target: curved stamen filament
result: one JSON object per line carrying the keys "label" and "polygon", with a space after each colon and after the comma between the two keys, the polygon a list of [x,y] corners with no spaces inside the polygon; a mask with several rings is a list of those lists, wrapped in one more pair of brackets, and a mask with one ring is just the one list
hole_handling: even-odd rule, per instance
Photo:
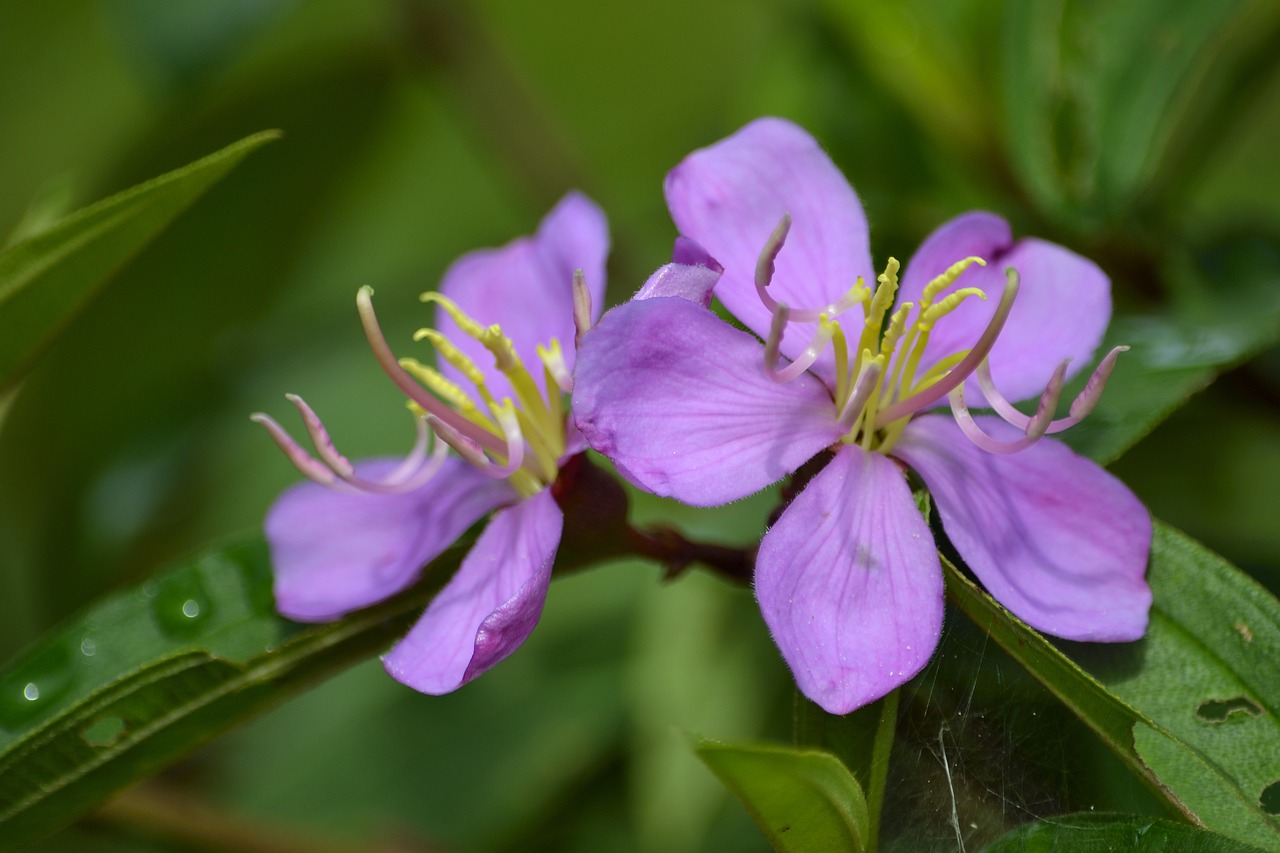
{"label": "curved stamen filament", "polygon": [[[767,310],[776,315],[779,304],[768,291],[775,271],[775,261],[785,242],[791,223],[790,214],[785,214],[771,235],[758,257],[754,280],[758,297]],[[809,309],[790,308],[790,319],[797,322],[820,322],[823,317],[834,318],[868,299],[872,293],[864,285],[863,279],[859,276],[852,287],[837,300],[821,308]]]}
{"label": "curved stamen filament", "polygon": [[865,411],[867,403],[876,388],[882,374],[884,361],[882,357],[871,358],[870,351],[864,351],[862,360],[865,365],[854,384],[852,393],[839,416],[838,422],[842,430],[847,433],[852,433],[854,427]]}
{"label": "curved stamen filament", "polygon": [[297,408],[303,420],[304,426],[320,459],[339,477],[345,479],[354,473],[354,466],[338,452],[320,419],[313,410],[300,396],[293,394],[285,394],[286,398]]}
{"label": "curved stamen filament", "polygon": [[477,445],[496,452],[504,450],[503,442],[491,433],[481,428],[441,402],[420,385],[400,365],[381,332],[371,301],[372,288],[365,286],[358,291],[357,304],[363,327],[370,345],[380,365],[401,391],[435,419],[453,429],[457,434],[467,437]]}
{"label": "curved stamen filament", "polygon": [[[1054,434],[1065,430],[1081,422],[1089,415],[1100,399],[1120,353],[1128,351],[1129,346],[1116,346],[1100,362],[1082,390],[1071,404],[1068,417],[1052,420],[1046,428],[1046,434]],[[975,374],[981,390],[987,401],[999,416],[1012,425],[1020,429],[1026,429],[1031,418],[1016,409],[996,388],[990,369],[989,360],[985,360],[979,366]]]}
{"label": "curved stamen filament", "polygon": [[502,405],[496,408],[495,415],[502,429],[505,440],[506,461],[500,464],[493,461],[479,444],[447,423],[432,415],[427,415],[427,420],[438,436],[468,462],[479,469],[485,474],[496,479],[505,479],[516,473],[524,463],[524,440],[513,403],[506,398]]}
{"label": "curved stamen filament", "polygon": [[776,382],[783,383],[791,381],[798,377],[816,362],[823,349],[832,339],[839,326],[824,316],[820,319],[818,328],[809,344],[801,354],[785,368],[778,370],[778,350],[782,331],[785,327],[787,310],[785,306],[779,305],[780,310],[775,313],[769,340],[766,344],[765,355],[765,366],[767,375]]}
{"label": "curved stamen filament", "polygon": [[276,444],[298,471],[311,480],[325,486],[332,486],[335,482],[336,476],[332,470],[314,458],[303,448],[272,418],[264,413],[255,413],[250,416],[250,420],[263,426]]}
{"label": "curved stamen filament", "polygon": [[266,428],[275,442],[300,472],[312,480],[327,487],[372,493],[395,494],[411,491],[424,485],[437,473],[447,457],[447,445],[435,441],[429,460],[425,452],[429,437],[425,420],[419,417],[415,446],[397,468],[382,480],[370,480],[357,475],[353,466],[334,447],[320,419],[300,397],[291,394],[286,396],[298,409],[320,459],[313,458],[273,419],[263,413],[255,413],[250,419]]}
{"label": "curved stamen filament", "polygon": [[1019,280],[1017,271],[1010,268],[1006,271],[1007,279],[1006,286],[992,318],[979,340],[960,363],[940,380],[926,388],[879,411],[874,423],[874,428],[879,429],[930,406],[945,396],[953,389],[961,385],[987,356],[1003,328],[1018,292]]}
{"label": "curved stamen filament", "polygon": [[575,269],[572,280],[573,308],[573,315],[575,330],[575,349],[581,345],[582,336],[591,329],[593,309],[591,294],[587,287],[582,269]]}
{"label": "curved stamen filament", "polygon": [[1057,406],[1064,381],[1066,362],[1058,368],[1041,398],[1036,414],[1027,420],[1024,438],[1009,442],[998,440],[987,434],[974,420],[964,400],[963,382],[949,392],[949,401],[953,415],[962,432],[977,446],[990,453],[1004,455],[1016,453],[1028,448],[1044,436]]}

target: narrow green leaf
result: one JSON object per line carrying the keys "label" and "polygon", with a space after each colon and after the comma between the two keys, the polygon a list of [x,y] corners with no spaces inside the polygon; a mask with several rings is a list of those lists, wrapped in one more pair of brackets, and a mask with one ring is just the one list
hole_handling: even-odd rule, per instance
{"label": "narrow green leaf", "polygon": [[200,160],[76,212],[53,225],[0,251],[0,393],[13,385],[76,312],[111,273],[142,248],[189,205],[254,149],[279,136],[278,132],[270,131],[251,136]]}
{"label": "narrow green leaf", "polygon": [[[1139,643],[1116,646],[1074,644],[1104,678],[1100,682],[1037,632],[1016,619],[945,560],[948,596],[969,616],[1107,743],[1110,748],[1160,795],[1192,821],[1238,840],[1273,847],[1280,839],[1280,823],[1261,805],[1268,757],[1280,754],[1280,737],[1273,700],[1276,687],[1274,650],[1280,636],[1280,604],[1233,568],[1162,525],[1158,526],[1148,575],[1155,597],[1149,634]],[[1260,644],[1243,652],[1247,665],[1227,645],[1246,643],[1245,632],[1235,627],[1237,618]],[[1208,598],[1210,618],[1189,621],[1185,611],[1203,606]],[[1237,718],[1243,713],[1247,718],[1214,732],[1220,722],[1205,717]],[[1269,689],[1257,686],[1270,677]],[[1206,699],[1222,703],[1204,707]],[[1224,611],[1237,616],[1223,620]],[[1250,714],[1255,705],[1262,713]]]}
{"label": "narrow green leaf", "polygon": [[775,745],[729,745],[702,738],[694,738],[694,748],[700,758],[739,799],[776,851],[867,851],[868,825],[867,805],[859,783],[839,759],[826,751],[797,749]]}
{"label": "narrow green leaf", "polygon": [[983,853],[1095,853],[1099,851],[1132,851],[1136,853],[1262,853],[1258,848],[1200,829],[1168,821],[1136,816],[1093,813],[1080,813],[1031,823],[1019,828],[985,849]]}
{"label": "narrow green leaf", "polygon": [[1093,225],[1117,219],[1137,202],[1185,135],[1201,136],[1203,117],[1215,113],[1216,101],[1231,95],[1236,75],[1251,69],[1254,53],[1268,54],[1266,35],[1275,30],[1275,6],[1251,0],[1171,5],[1157,0],[1139,0],[1118,4],[1054,2],[1006,3],[1002,72],[1006,117],[1005,136],[1015,170],[1041,207],[1059,217]]}
{"label": "narrow green leaf", "polygon": [[470,541],[465,539],[435,562],[422,583],[399,597],[328,624],[303,626],[275,614],[265,543],[255,541],[212,552],[99,603],[0,671],[0,851],[15,849],[78,817],[115,791],[154,772],[235,724],[317,681],[381,651],[408,628],[429,597],[450,577]]}

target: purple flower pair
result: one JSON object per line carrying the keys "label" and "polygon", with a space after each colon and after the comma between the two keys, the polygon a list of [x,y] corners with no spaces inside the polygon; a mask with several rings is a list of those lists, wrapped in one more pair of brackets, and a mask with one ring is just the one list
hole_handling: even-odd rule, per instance
{"label": "purple flower pair", "polygon": [[[295,397],[316,453],[303,452],[269,417],[257,416],[310,482],[286,491],[267,516],[279,610],[294,619],[324,621],[390,596],[414,582],[423,566],[487,513],[494,515],[458,572],[384,661],[392,676],[426,693],[449,692],[489,668],[525,640],[540,615],[564,520],[549,488],[564,461],[589,443],[640,488],[702,507],[742,498],[786,476],[820,453],[830,457],[760,542],[754,583],[762,612],[803,693],[832,713],[845,713],[900,686],[924,666],[940,638],[943,589],[939,558],[903,471],[908,464],[927,484],[952,544],[993,594],[1022,619],[1049,633],[1073,639],[1116,641],[1141,637],[1151,596],[1143,578],[1152,529],[1145,509],[1117,479],[1045,436],[1078,422],[1096,402],[1117,355],[1109,353],[1063,420],[1053,418],[1063,383],[1095,350],[1110,316],[1109,281],[1095,265],[1059,246],[1031,239],[1014,242],[1005,221],[985,212],[961,215],[928,238],[898,281],[896,261],[873,276],[865,217],[852,188],[813,140],[790,122],[764,118],[685,160],[667,177],[667,201],[680,232],[673,260],[583,336],[602,297],[608,239],[603,214],[582,196],[569,195],[531,237],[461,258],[448,272],[438,294],[423,295],[440,306],[437,327],[419,332],[437,350],[439,369],[395,357],[381,336],[366,289],[357,300],[374,353],[419,415],[419,442],[407,460],[351,464],[335,451],[317,417]],[[757,337],[734,328],[707,309],[713,293]],[[1037,414],[1027,417],[1008,403],[1042,392]],[[998,417],[971,417],[964,395],[994,407]],[[947,399],[954,417],[926,413]],[[565,413],[562,394],[573,389],[573,418]]]}

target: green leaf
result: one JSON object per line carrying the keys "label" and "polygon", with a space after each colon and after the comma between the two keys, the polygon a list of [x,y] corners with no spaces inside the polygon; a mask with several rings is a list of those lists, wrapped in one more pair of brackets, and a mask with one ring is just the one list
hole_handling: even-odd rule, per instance
{"label": "green leaf", "polygon": [[156,236],[166,225],[253,150],[280,135],[269,131],[250,136],[198,161],[78,211],[41,232],[20,241],[0,252],[0,392],[12,387],[78,309],[92,296],[103,280]]}
{"label": "green leaf", "polygon": [[1256,54],[1267,54],[1266,36],[1276,27],[1275,5],[1251,0],[1175,4],[1146,0],[1115,4],[1058,2],[1006,3],[1002,72],[1006,111],[1005,136],[1015,170],[1042,209],[1090,226],[1116,220],[1136,203],[1172,154],[1203,133],[1207,117],[1216,114],[1219,101],[1233,93],[1237,75],[1247,80]]}
{"label": "green leaf", "polygon": [[[1178,740],[1221,769],[1233,782],[1233,790],[1220,792],[1214,809],[1232,816],[1243,803],[1242,824],[1271,825],[1271,836],[1245,835],[1218,825],[1218,831],[1261,843],[1280,845],[1280,805],[1264,806],[1264,791],[1280,786],[1280,615],[1280,602],[1252,579],[1178,531],[1160,524],[1156,526],[1149,579],[1155,598],[1147,634],[1140,643],[1107,651],[1083,646],[1076,656],[1120,699],[1165,727]],[[1178,790],[1198,785],[1199,765],[1185,761],[1183,751],[1170,740],[1135,731],[1135,747],[1146,763],[1157,770],[1165,783]]]}
{"label": "green leaf", "polygon": [[[1163,526],[1158,526],[1148,575],[1155,597],[1149,634],[1137,644],[1088,647],[1092,667],[1104,676],[1101,682],[1043,637],[1010,614],[944,559],[948,595],[961,609],[1104,740],[1111,749],[1172,806],[1194,822],[1235,839],[1272,847],[1280,836],[1280,823],[1262,807],[1267,756],[1280,755],[1280,732],[1275,723],[1274,691],[1280,684],[1273,652],[1280,637],[1280,604],[1236,570]],[[1242,713],[1249,717],[1216,734],[1205,714],[1232,718]],[[1245,644],[1244,633],[1234,626],[1239,618],[1259,644],[1234,655],[1228,644]],[[1208,620],[1188,622],[1184,612],[1207,602]],[[1254,715],[1234,701],[1239,696],[1266,712]],[[1211,692],[1210,684],[1232,686],[1223,692]],[[1224,705],[1196,706],[1207,699],[1221,701]],[[1269,690],[1255,686],[1268,677]]]}
{"label": "green leaf", "polygon": [[694,747],[699,757],[739,799],[777,851],[866,851],[869,823],[867,805],[861,787],[841,761],[830,753],[818,750],[804,750],[775,745],[730,745],[694,737]]}
{"label": "green leaf", "polygon": [[1093,813],[1080,813],[1031,823],[1019,828],[985,849],[983,853],[1092,853],[1109,850],[1143,853],[1260,853],[1258,848],[1200,829],[1168,821],[1136,816]]}
{"label": "green leaf", "polygon": [[898,717],[899,691],[894,690],[887,696],[842,716],[829,714],[797,691],[795,695],[794,735],[797,746],[826,748],[842,760],[866,795],[868,819],[865,847],[869,850],[877,850],[887,777]]}
{"label": "green leaf", "polygon": [[235,724],[310,685],[378,652],[406,630],[431,595],[450,577],[470,541],[465,539],[433,563],[423,582],[401,596],[328,624],[303,626],[275,614],[266,546],[261,540],[213,551],[131,589],[102,600],[0,672],[0,850],[11,850],[46,834],[86,812],[115,791],[154,772]]}

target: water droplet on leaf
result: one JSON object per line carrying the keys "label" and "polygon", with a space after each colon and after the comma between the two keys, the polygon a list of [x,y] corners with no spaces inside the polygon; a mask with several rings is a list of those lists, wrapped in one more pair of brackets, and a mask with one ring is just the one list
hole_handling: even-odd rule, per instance
{"label": "water droplet on leaf", "polygon": [[18,663],[0,682],[0,726],[14,730],[53,708],[56,701],[71,687],[75,676],[70,649],[65,643],[59,643],[39,650],[25,660]]}
{"label": "water droplet on leaf", "polygon": [[198,573],[187,572],[165,578],[157,584],[157,591],[151,602],[152,612],[162,630],[169,635],[184,638],[195,635],[208,620],[213,611],[212,601]]}

